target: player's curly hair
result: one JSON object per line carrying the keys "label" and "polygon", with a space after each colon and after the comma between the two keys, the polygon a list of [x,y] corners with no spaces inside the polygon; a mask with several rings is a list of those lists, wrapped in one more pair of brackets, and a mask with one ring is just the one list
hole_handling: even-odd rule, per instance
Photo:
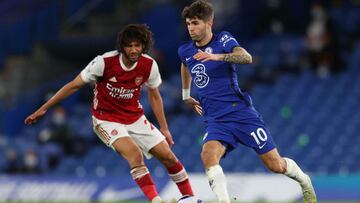
{"label": "player's curly hair", "polygon": [[183,19],[190,18],[188,19],[197,18],[204,21],[206,21],[212,19],[214,15],[214,10],[212,4],[205,0],[199,0],[194,2],[189,6],[187,6],[183,9],[182,14]]}
{"label": "player's curly hair", "polygon": [[123,48],[128,45],[132,42],[137,41],[135,42],[140,42],[143,46],[143,53],[146,53],[152,48],[153,44],[153,34],[150,30],[148,26],[145,24],[129,24],[124,27],[118,34],[117,39],[116,48],[119,52],[123,52]]}

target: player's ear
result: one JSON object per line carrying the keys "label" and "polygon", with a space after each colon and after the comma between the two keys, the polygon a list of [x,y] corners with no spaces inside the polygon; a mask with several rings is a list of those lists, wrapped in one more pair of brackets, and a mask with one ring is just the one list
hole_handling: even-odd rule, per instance
{"label": "player's ear", "polygon": [[207,23],[209,27],[212,27],[213,23],[213,18],[211,18],[208,20],[207,20],[206,24]]}

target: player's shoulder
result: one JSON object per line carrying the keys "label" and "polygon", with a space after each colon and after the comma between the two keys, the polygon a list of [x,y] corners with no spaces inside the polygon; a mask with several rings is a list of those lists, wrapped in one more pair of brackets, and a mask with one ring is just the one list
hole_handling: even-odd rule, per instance
{"label": "player's shoulder", "polygon": [[216,40],[219,41],[221,43],[222,43],[227,40],[234,37],[232,35],[230,32],[226,31],[221,31],[218,35],[217,33]]}
{"label": "player's shoulder", "polygon": [[155,61],[155,59],[149,55],[147,54],[143,54],[141,55],[143,59],[144,58],[146,60]]}
{"label": "player's shoulder", "polygon": [[105,59],[108,58],[114,57],[119,55],[119,52],[116,50],[111,50],[113,51],[109,51],[102,54],[101,57]]}
{"label": "player's shoulder", "polygon": [[155,62],[156,64],[156,60],[151,56],[147,54],[142,54],[140,58],[140,60],[141,60],[147,63],[151,64]]}
{"label": "player's shoulder", "polygon": [[181,56],[183,53],[187,53],[186,52],[191,50],[194,49],[193,43],[194,42],[190,40],[190,41],[185,42],[180,45],[178,49],[178,52]]}

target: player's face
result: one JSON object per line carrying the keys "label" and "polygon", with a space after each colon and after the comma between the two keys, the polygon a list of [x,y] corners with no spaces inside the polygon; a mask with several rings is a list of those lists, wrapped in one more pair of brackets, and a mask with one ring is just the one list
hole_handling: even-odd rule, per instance
{"label": "player's face", "polygon": [[193,41],[198,42],[202,41],[206,36],[207,32],[209,29],[209,23],[206,22],[198,18],[187,18],[186,21],[188,31],[190,36]]}
{"label": "player's face", "polygon": [[137,61],[141,55],[143,50],[143,46],[142,43],[135,41],[134,41],[126,45],[125,45],[123,49],[124,49],[124,54],[127,60],[128,60],[133,63],[137,62]]}

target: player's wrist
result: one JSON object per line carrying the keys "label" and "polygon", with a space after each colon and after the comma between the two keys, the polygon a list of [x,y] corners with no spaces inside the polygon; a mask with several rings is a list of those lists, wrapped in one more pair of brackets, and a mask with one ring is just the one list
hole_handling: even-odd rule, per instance
{"label": "player's wrist", "polygon": [[216,54],[216,61],[224,61],[224,57],[226,57],[222,54]]}
{"label": "player's wrist", "polygon": [[227,59],[227,54],[222,54],[221,57],[221,59],[219,60],[227,62],[226,57]]}
{"label": "player's wrist", "polygon": [[190,88],[186,89],[182,89],[182,99],[183,101],[191,98],[190,93]]}

